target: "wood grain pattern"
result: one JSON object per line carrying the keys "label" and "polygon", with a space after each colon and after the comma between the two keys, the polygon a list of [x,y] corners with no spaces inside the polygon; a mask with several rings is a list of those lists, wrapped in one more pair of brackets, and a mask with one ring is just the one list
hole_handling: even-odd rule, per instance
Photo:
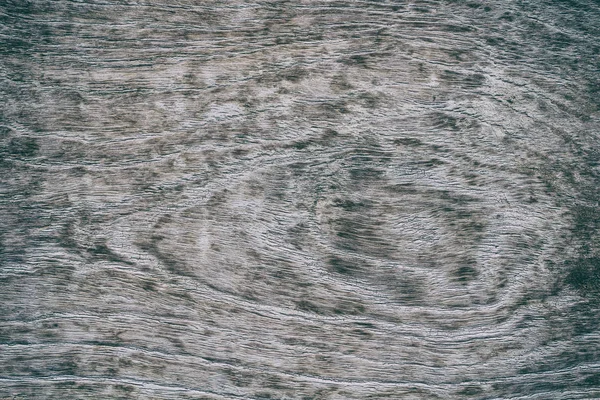
{"label": "wood grain pattern", "polygon": [[594,0],[548,1],[213,1],[3,0],[0,4],[0,303],[0,399],[591,399],[600,397],[600,179],[599,104],[600,7]]}

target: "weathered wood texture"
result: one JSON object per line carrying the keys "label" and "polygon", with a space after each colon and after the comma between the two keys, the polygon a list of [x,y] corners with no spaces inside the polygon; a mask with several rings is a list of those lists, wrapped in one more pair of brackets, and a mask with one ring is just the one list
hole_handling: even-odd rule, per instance
{"label": "weathered wood texture", "polygon": [[551,1],[215,1],[0,0],[0,223],[0,398],[30,399],[583,399],[600,397],[600,231],[599,108],[600,6],[593,0]]}

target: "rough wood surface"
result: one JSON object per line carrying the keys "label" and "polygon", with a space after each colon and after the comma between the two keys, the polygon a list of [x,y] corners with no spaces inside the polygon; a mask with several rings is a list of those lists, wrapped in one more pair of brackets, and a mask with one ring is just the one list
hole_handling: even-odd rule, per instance
{"label": "rough wood surface", "polygon": [[548,1],[204,1],[0,0],[0,399],[600,399],[600,174],[599,110],[600,6],[594,0]]}

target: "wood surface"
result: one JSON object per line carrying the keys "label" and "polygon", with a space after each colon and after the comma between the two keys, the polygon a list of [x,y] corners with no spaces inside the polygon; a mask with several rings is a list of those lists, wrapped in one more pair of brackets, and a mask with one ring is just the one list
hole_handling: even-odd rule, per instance
{"label": "wood surface", "polygon": [[600,399],[600,4],[593,0],[419,1],[1,0],[0,17],[0,399]]}

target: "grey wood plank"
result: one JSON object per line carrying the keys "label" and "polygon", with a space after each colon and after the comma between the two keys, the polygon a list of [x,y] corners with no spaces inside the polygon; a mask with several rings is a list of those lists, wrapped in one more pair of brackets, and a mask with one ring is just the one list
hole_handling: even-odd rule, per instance
{"label": "grey wood plank", "polygon": [[0,399],[583,399],[600,398],[599,314],[600,244],[599,96],[600,8],[595,0],[493,1],[191,1],[4,0],[0,10]]}

